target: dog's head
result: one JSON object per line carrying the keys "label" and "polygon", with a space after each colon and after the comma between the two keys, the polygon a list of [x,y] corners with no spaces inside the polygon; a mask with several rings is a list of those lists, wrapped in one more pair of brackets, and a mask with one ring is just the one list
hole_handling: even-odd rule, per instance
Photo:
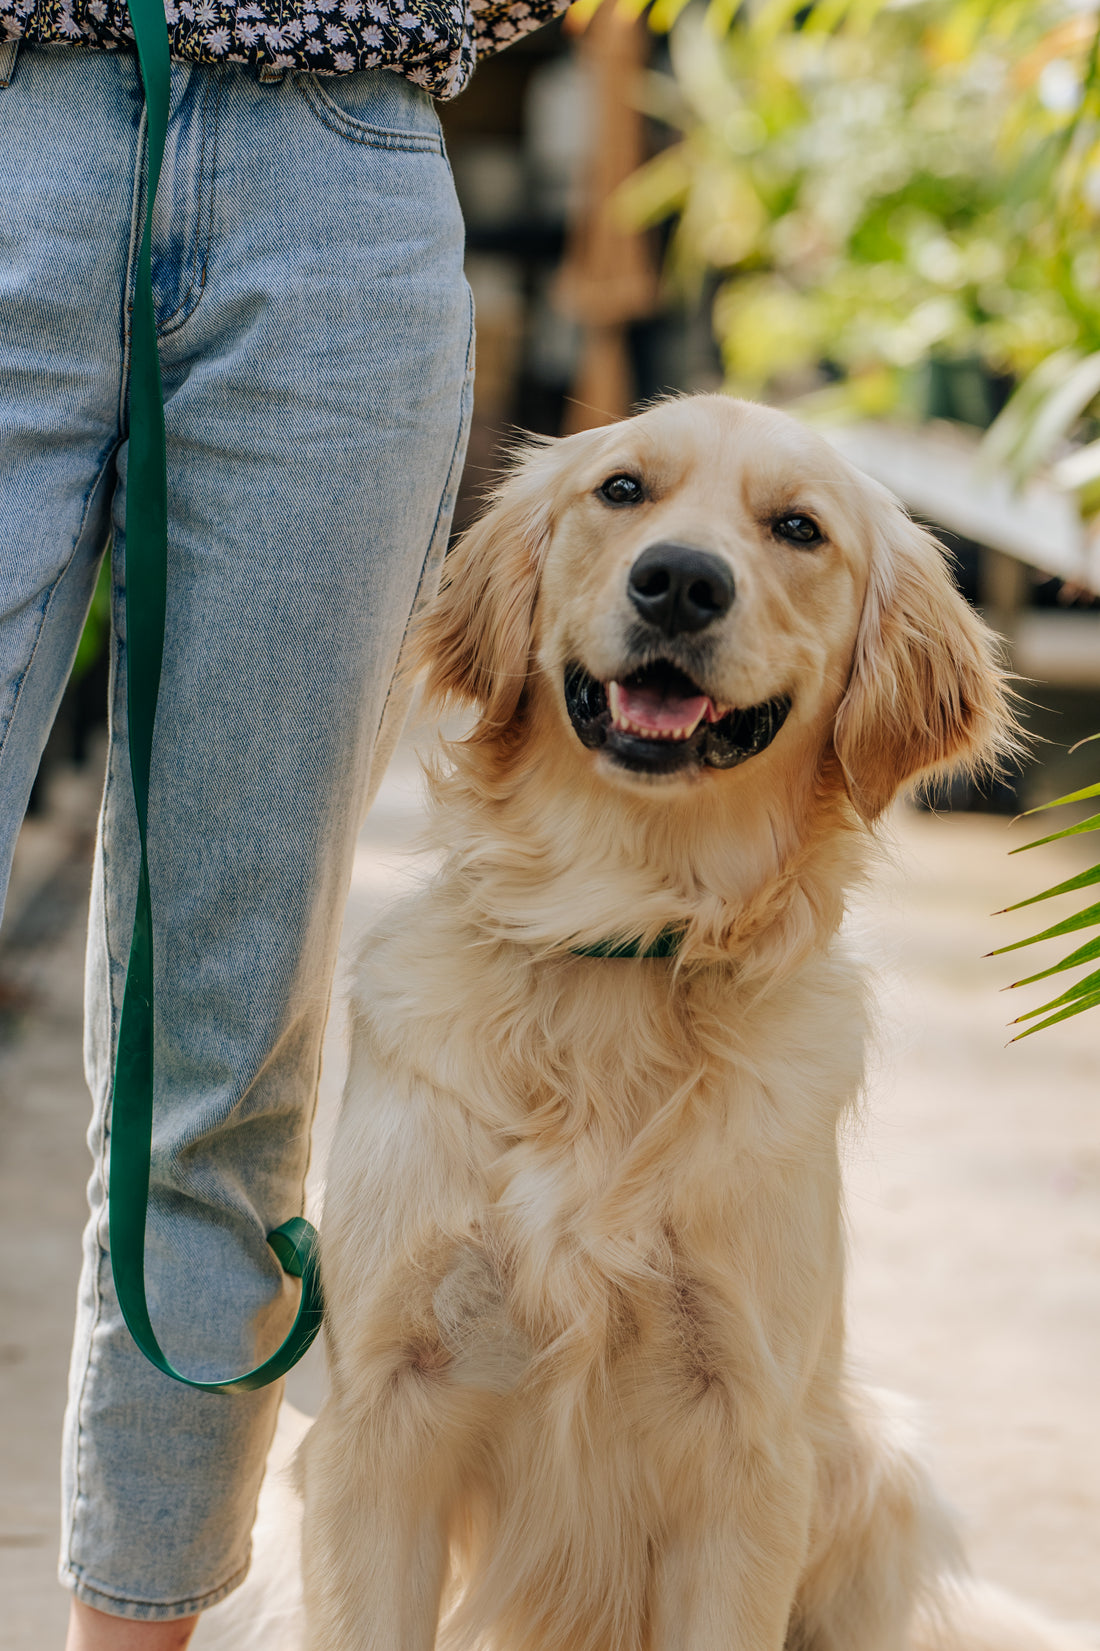
{"label": "dog's head", "polygon": [[477,706],[474,741],[516,750],[533,728],[606,782],[655,795],[726,784],[761,767],[814,772],[816,784],[843,787],[864,819],[877,816],[901,787],[920,776],[989,764],[1011,740],[1011,722],[991,635],[956,592],[940,549],[887,494],[793,420],[775,411],[718,396],[672,399],[616,426],[527,448],[481,520],[453,552],[441,594],[427,615],[417,642],[432,695]]}

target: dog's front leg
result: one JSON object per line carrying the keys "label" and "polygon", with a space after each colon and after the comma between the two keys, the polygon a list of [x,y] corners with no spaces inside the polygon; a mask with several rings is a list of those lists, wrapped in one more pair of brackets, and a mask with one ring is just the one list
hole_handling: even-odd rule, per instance
{"label": "dog's front leg", "polygon": [[308,1651],[430,1651],[434,1644],[447,1560],[447,1529],[452,1473],[440,1451],[438,1438],[415,1395],[398,1390],[416,1376],[395,1375],[392,1395],[369,1412],[333,1397],[326,1403],[303,1448],[305,1507],[303,1562]]}
{"label": "dog's front leg", "polygon": [[793,1604],[806,1555],[813,1477],[809,1450],[785,1450],[782,1463],[746,1452],[733,1459],[724,1452],[713,1463],[699,1497],[697,1513],[683,1510],[657,1552],[654,1575],[652,1651],[784,1651]]}
{"label": "dog's front leg", "polygon": [[375,1063],[366,1012],[354,1022],[347,1092],[331,1159],[326,1195],[322,1260],[331,1394],[302,1450],[304,1506],[303,1554],[308,1651],[432,1651],[447,1570],[449,1525],[498,1391],[481,1379],[482,1320],[505,1336],[503,1301],[488,1259],[475,1266],[469,1259],[485,1198],[480,1167],[490,1150],[451,1096]]}

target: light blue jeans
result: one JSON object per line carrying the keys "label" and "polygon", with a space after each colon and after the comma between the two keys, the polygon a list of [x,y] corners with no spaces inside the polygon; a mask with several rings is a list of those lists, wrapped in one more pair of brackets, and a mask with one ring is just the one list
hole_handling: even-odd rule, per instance
{"label": "light blue jeans", "polygon": [[[166,400],[170,536],[167,638],[152,780],[150,854],[157,966],[156,1125],[147,1271],[152,1318],[168,1357],[192,1375],[211,1378],[247,1368],[282,1337],[295,1297],[264,1240],[267,1231],[300,1209],[324,1025],[356,830],[405,712],[391,684],[412,609],[438,573],[465,443],[471,389],[472,313],[462,269],[462,228],[436,115],[426,96],[389,71],[261,84],[249,69],[174,67],[167,152],[154,221],[153,270]],[[144,127],[136,59],[68,48],[22,48],[0,102],[0,874],[5,886],[12,847],[110,533],[114,534],[111,736],[88,944],[86,1062],[94,1104],[90,1200],[64,1447],[62,1578],[83,1601],[121,1617],[171,1619],[213,1604],[240,1581],[279,1390],[228,1396],[194,1392],[157,1373],[133,1347],[113,1296],[104,1193],[110,1074],[135,895],[136,835],[126,749],[124,583],[128,330],[142,191]]]}

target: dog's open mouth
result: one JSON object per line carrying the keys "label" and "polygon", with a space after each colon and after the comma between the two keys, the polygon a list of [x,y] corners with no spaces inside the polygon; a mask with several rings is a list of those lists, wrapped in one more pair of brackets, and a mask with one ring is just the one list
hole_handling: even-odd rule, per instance
{"label": "dog's open mouth", "polygon": [[729,769],[764,750],[780,730],[792,704],[785,695],[743,709],[721,706],[678,667],[664,659],[647,665],[614,682],[602,683],[574,662],[565,668],[564,685],[566,706],[576,735],[587,748],[604,750],[618,765],[650,774],[672,773],[693,765]]}

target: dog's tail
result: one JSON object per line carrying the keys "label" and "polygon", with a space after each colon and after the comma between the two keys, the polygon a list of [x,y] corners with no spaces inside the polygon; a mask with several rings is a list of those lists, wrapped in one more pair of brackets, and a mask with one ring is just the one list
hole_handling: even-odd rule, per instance
{"label": "dog's tail", "polygon": [[943,1583],[929,1603],[917,1612],[910,1634],[907,1651],[1098,1651],[1100,1636],[1085,1629],[1075,1630],[1053,1623],[993,1585],[963,1577]]}

